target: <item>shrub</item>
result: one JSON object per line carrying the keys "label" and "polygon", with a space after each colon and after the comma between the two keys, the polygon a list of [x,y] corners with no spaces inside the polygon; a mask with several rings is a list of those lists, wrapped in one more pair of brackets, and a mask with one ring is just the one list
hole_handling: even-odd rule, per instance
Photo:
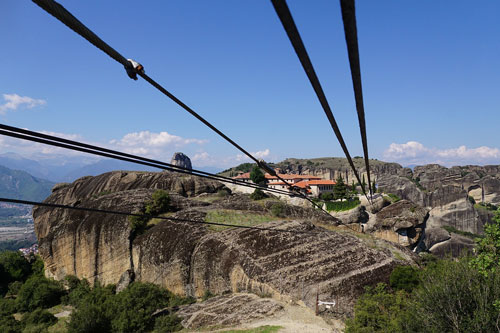
{"label": "shrub", "polygon": [[32,274],[35,275],[44,276],[44,263],[40,256],[36,254],[35,259],[31,264]]}
{"label": "shrub", "polygon": [[155,332],[161,333],[174,332],[181,330],[183,328],[181,324],[182,319],[175,315],[165,315],[158,317],[155,321],[155,326],[154,324]]}
{"label": "shrub", "polygon": [[28,311],[33,311],[37,308],[48,308],[56,305],[60,303],[61,297],[64,293],[64,290],[61,284],[57,281],[38,276],[31,276],[23,285],[19,291],[16,301],[19,310],[23,312]]}
{"label": "shrub", "polygon": [[7,316],[15,313],[17,310],[16,306],[15,301],[14,299],[0,298],[0,317]]}
{"label": "shrub", "polygon": [[469,194],[468,198],[469,202],[473,205],[477,204],[476,203],[475,199],[471,196]]}
{"label": "shrub", "polygon": [[325,201],[329,201],[333,200],[334,196],[333,197],[333,193],[329,192],[327,193],[322,193],[320,196],[321,199]]}
{"label": "shrub", "polygon": [[418,285],[419,281],[419,270],[411,266],[397,266],[392,272],[390,276],[390,284],[391,288],[398,290],[404,290],[410,292]]}
{"label": "shrub", "polygon": [[250,196],[251,199],[254,200],[260,200],[266,198],[267,196],[263,191],[257,188],[254,191]]}
{"label": "shrub", "polygon": [[90,303],[83,306],[72,312],[70,319],[67,325],[68,331],[70,333],[106,333],[111,332],[111,321],[104,310],[102,304],[94,304]]}
{"label": "shrub", "polygon": [[360,332],[366,333],[379,332],[406,332],[403,328],[405,320],[408,316],[408,305],[406,301],[407,297],[404,291],[400,291],[394,294],[389,292],[385,283],[380,283],[374,287],[366,287],[365,292],[358,300],[355,306],[355,317],[346,321],[345,333]]}
{"label": "shrub", "polygon": [[284,217],[285,213],[285,208],[283,204],[279,203],[276,203],[271,206],[271,212],[273,216],[278,217]]}
{"label": "shrub", "polygon": [[250,174],[250,179],[256,184],[258,184],[264,186],[266,185],[266,180],[265,176],[262,172],[258,166],[254,166]]}
{"label": "shrub", "polygon": [[46,327],[50,326],[56,323],[57,322],[57,318],[49,312],[45,310],[39,308],[37,309],[36,309],[32,312],[28,312],[23,315],[21,322],[26,326],[41,324]]}
{"label": "shrub", "polygon": [[169,291],[151,283],[132,283],[124,290],[115,296],[114,307],[114,315],[111,323],[113,332],[143,332],[151,330],[154,325],[154,319],[151,315],[158,309],[169,306],[169,302],[172,295]]}
{"label": "shrub", "polygon": [[31,266],[27,259],[18,251],[2,251],[0,254],[0,266],[3,266],[4,274],[4,281],[0,281],[1,284],[5,283],[5,287],[9,283],[15,281],[25,281],[32,272]]}
{"label": "shrub", "polygon": [[17,295],[23,284],[21,281],[15,281],[11,283],[10,283],[8,287],[8,294],[11,295]]}
{"label": "shrub", "polygon": [[0,332],[5,333],[21,333],[22,328],[22,324],[15,319],[12,315],[7,315],[5,316],[0,316]]}
{"label": "shrub", "polygon": [[219,197],[226,197],[230,195],[232,191],[227,188],[223,188],[223,189],[218,190],[217,195]]}
{"label": "shrub", "polygon": [[145,213],[148,215],[156,216],[163,213],[170,211],[170,198],[167,192],[163,190],[156,190],[152,196],[152,200],[147,203],[145,209]]}
{"label": "shrub", "polygon": [[326,209],[329,211],[344,211],[352,209],[360,205],[360,202],[358,198],[353,199],[339,202],[326,202]]}
{"label": "shrub", "polygon": [[202,301],[205,301],[215,296],[214,294],[210,292],[211,291],[207,289],[204,294],[202,298]]}

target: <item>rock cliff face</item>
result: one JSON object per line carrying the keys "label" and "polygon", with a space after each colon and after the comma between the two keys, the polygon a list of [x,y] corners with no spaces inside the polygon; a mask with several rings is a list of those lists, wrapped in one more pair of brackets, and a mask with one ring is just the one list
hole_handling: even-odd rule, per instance
{"label": "rock cliff face", "polygon": [[188,156],[181,152],[175,152],[171,160],[171,164],[184,168],[192,170],[192,166],[190,158]]}
{"label": "rock cliff face", "polygon": [[[168,221],[159,222],[130,242],[130,231],[127,217],[58,209],[34,208],[35,229],[39,239],[40,253],[46,265],[46,274],[59,280],[68,274],[107,284],[131,279],[157,283],[179,294],[201,296],[208,290],[215,294],[243,291],[269,295],[282,301],[299,301],[313,308],[318,286],[320,297],[327,299],[337,299],[344,312],[349,313],[357,296],[363,292],[363,285],[386,281],[394,265],[412,263],[412,255],[405,249],[381,240],[360,238],[348,233],[329,231],[314,224],[334,226],[336,222],[312,209],[284,205],[286,210],[294,219],[278,219],[261,226],[278,230],[228,229],[216,232],[202,224]],[[168,173],[128,172],[112,172],[95,177],[86,177],[69,184],[58,186],[46,202],[129,212],[136,210],[159,188],[170,192],[174,212],[169,216],[201,220],[214,209],[229,209],[256,214],[269,213],[270,205],[266,202],[253,202],[245,195],[222,197],[205,193],[216,193],[224,185],[211,181],[201,180],[193,176],[179,176]]]}

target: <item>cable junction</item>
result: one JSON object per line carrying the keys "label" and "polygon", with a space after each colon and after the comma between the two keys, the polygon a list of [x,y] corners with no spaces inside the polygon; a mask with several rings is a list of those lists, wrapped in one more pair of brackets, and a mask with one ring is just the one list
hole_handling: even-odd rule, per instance
{"label": "cable junction", "polygon": [[287,34],[307,76],[327,117],[353,172],[361,187],[364,195],[366,196],[368,201],[371,201],[368,197],[365,189],[350,155],[337,123],[334,117],[327,99],[315,71],[306,49],[302,40],[290,11],[285,0],[271,0],[277,14]]}

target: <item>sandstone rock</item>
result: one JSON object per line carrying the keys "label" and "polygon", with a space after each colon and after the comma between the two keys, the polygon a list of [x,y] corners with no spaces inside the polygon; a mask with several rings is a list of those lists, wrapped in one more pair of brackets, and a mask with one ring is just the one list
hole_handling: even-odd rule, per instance
{"label": "sandstone rock", "polygon": [[410,246],[417,243],[421,234],[423,225],[427,216],[427,210],[407,200],[401,200],[384,208],[374,216],[376,216],[375,222],[369,230],[374,233],[376,237],[386,239],[404,246]]}
{"label": "sandstone rock", "polygon": [[[206,225],[185,222],[161,221],[139,236],[130,244],[128,218],[121,216],[38,207],[34,209],[35,229],[40,243],[40,253],[46,265],[46,275],[58,279],[70,274],[107,284],[127,281],[133,271],[136,281],[151,282],[161,285],[178,294],[201,297],[208,290],[215,294],[243,291],[270,295],[278,300],[302,302],[313,309],[318,285],[320,285],[320,296],[326,299],[338,298],[345,313],[351,313],[355,300],[363,291],[363,285],[386,281],[395,264],[412,263],[412,254],[388,244],[375,245],[382,240],[371,240],[369,245],[364,239],[315,227],[312,223],[315,211],[297,207],[289,210],[298,216],[304,214],[304,219],[270,222],[262,226],[286,231],[267,231],[247,229],[229,229],[213,233]],[[170,191],[173,205],[177,211],[174,216],[203,221],[205,211],[240,205],[252,209],[257,208],[241,201],[237,195],[222,198],[209,206],[193,197],[203,191],[215,191],[223,185],[214,182],[195,180],[190,176],[175,177],[167,173],[135,173],[113,172],[99,176],[87,178],[55,192],[46,201],[60,203],[77,202],[82,207],[131,211],[138,209],[158,187]],[[268,204],[254,203],[266,211]]]}
{"label": "sandstone rock", "polygon": [[185,328],[192,329],[207,327],[233,326],[272,316],[283,310],[283,306],[273,299],[267,298],[262,298],[253,294],[238,293],[229,295],[213,297],[202,303],[197,303],[189,305],[180,309],[176,314],[184,319],[181,323]]}
{"label": "sandstone rock", "polygon": [[434,227],[451,226],[459,230],[465,231],[478,234],[483,232],[483,226],[480,222],[479,215],[467,198],[463,197],[462,198],[444,205],[432,208],[429,213],[429,218],[427,222],[427,227]]}
{"label": "sandstone rock", "polygon": [[330,212],[331,215],[342,222],[344,224],[362,223],[366,223],[367,222],[369,217],[365,210],[364,206],[360,205],[352,209],[345,211],[334,212]]}
{"label": "sandstone rock", "polygon": [[426,228],[425,231],[425,237],[424,241],[425,247],[427,250],[431,248],[436,244],[449,240],[451,237],[450,233],[444,229],[440,228]]}
{"label": "sandstone rock", "polygon": [[466,251],[472,252],[473,248],[475,247],[475,243],[473,239],[453,233],[451,233],[451,237],[449,240],[435,244],[428,250],[432,253],[441,257],[451,256],[456,257],[463,255]]}
{"label": "sandstone rock", "polygon": [[184,168],[191,170],[192,168],[192,166],[190,158],[188,156],[181,152],[175,152],[173,156],[170,163],[171,164]]}

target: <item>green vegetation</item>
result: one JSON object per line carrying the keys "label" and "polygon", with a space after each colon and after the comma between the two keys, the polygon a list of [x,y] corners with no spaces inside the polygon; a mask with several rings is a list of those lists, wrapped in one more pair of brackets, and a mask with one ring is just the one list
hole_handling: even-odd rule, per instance
{"label": "green vegetation", "polygon": [[285,217],[285,206],[281,203],[276,203],[271,206],[271,212],[274,217]]}
{"label": "green vegetation", "polygon": [[217,174],[229,177],[233,177],[239,172],[244,172],[242,173],[250,172],[252,169],[256,164],[254,163],[244,163],[232,168],[230,168],[223,171]]}
{"label": "green vegetation", "polygon": [[497,210],[498,208],[497,206],[490,203],[485,203],[481,202],[474,205],[474,208],[484,210],[493,211],[493,212]]}
{"label": "green vegetation", "polygon": [[[207,213],[205,220],[207,222],[211,222],[244,226],[253,226],[271,221],[276,220],[276,217],[249,212],[244,211],[230,210],[212,210]],[[214,231],[221,231],[226,229],[229,227],[221,226],[211,225],[207,227]]]}
{"label": "green vegetation", "polygon": [[469,202],[473,205],[477,204],[476,203],[475,199],[471,196],[469,194],[468,198]]}
{"label": "green vegetation", "polygon": [[386,196],[384,196],[384,199],[393,203],[397,202],[401,200],[401,198],[395,194],[389,193],[388,192]]}
{"label": "green vegetation", "polygon": [[347,193],[348,195],[347,187],[344,182],[343,178],[340,176],[339,176],[336,181],[336,183],[333,187],[333,198],[336,200],[340,200],[347,199]]}
{"label": "green vegetation", "polygon": [[263,191],[257,188],[256,188],[252,194],[250,196],[251,199],[256,201],[264,199],[268,197]]}
{"label": "green vegetation", "polygon": [[130,239],[134,239],[138,235],[142,234],[146,229],[148,225],[148,221],[154,217],[167,212],[171,209],[170,204],[170,198],[167,192],[163,190],[156,190],[152,196],[152,200],[146,202],[140,210],[135,213],[144,215],[146,216],[129,216],[129,225],[131,230],[130,235]]}
{"label": "green vegetation", "polygon": [[36,178],[23,171],[9,169],[3,166],[0,166],[0,196],[17,199],[20,199],[36,201],[43,201],[51,192],[51,190],[55,183],[42,179]]}
{"label": "green vegetation", "polygon": [[[132,283],[120,293],[116,293],[114,285],[102,286],[98,283],[92,288],[87,280],[80,280],[73,276],[67,276],[62,283],[43,277],[43,270],[40,259],[29,261],[15,252],[1,252],[0,257],[0,282],[3,287],[0,299],[0,332],[10,332],[15,333],[32,332],[150,332],[154,330],[158,332],[173,332],[181,329],[180,320],[175,314],[174,309],[180,305],[193,302],[193,299],[178,297],[167,290],[150,283]],[[69,318],[58,319],[53,315],[65,309],[64,303],[72,306],[74,310]],[[167,315],[151,316],[155,311],[168,307]],[[7,282],[10,298],[4,298]]]}
{"label": "green vegetation", "polygon": [[254,166],[250,174],[250,179],[256,184],[263,186],[265,186],[267,182],[264,174],[260,169],[258,166]]}
{"label": "green vegetation", "polygon": [[375,287],[367,287],[365,293],[358,301],[355,307],[355,316],[346,322],[346,332],[492,332],[498,331],[500,319],[500,211],[497,210],[494,224],[486,226],[484,239],[478,239],[477,257],[462,257],[458,260],[450,259],[439,260],[429,255],[422,257],[423,269],[419,270],[412,267],[399,267],[394,270],[390,279],[391,289],[384,284],[380,284]]}
{"label": "green vegetation", "polygon": [[326,202],[326,208],[329,212],[331,211],[335,211],[337,212],[350,210],[360,205],[360,201],[357,197],[356,198],[344,201],[336,202]]}
{"label": "green vegetation", "polygon": [[393,271],[390,276],[390,287],[396,290],[404,290],[410,293],[418,284],[419,271],[417,268],[410,266],[397,266]]}
{"label": "green vegetation", "polygon": [[[477,240],[478,244],[476,251],[478,255],[471,261],[471,265],[477,269],[482,274],[487,277],[489,274],[500,275],[500,208],[497,210],[493,219],[494,223],[485,226],[485,237]],[[500,304],[500,297],[499,302]]]}
{"label": "green vegetation", "polygon": [[441,227],[450,233],[454,233],[457,234],[474,239],[479,238],[483,238],[484,236],[485,235],[476,234],[460,230],[457,229],[451,226],[443,226]]}
{"label": "green vegetation", "polygon": [[230,195],[231,195],[231,190],[227,188],[224,188],[217,191],[217,196],[220,198],[226,197]]}

